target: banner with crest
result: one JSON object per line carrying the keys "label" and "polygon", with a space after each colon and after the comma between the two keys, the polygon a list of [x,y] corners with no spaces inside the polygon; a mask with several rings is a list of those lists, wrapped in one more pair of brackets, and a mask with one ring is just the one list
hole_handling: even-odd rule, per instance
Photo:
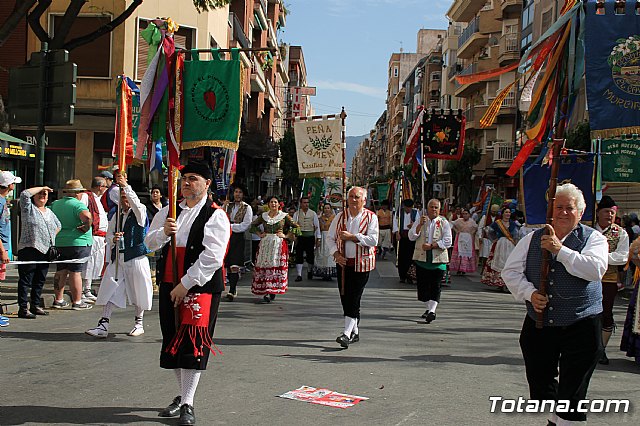
{"label": "banner with crest", "polygon": [[640,139],[629,139],[627,140],[618,139],[614,140],[601,140],[601,151],[602,155],[601,160],[602,181],[607,182],[633,182],[640,183]]}
{"label": "banner with crest", "polygon": [[341,122],[340,118],[326,118],[319,120],[303,120],[294,122],[294,131],[299,173],[300,177],[341,177],[343,165],[341,141]]}
{"label": "banner with crest", "polygon": [[464,147],[465,125],[465,118],[460,115],[455,115],[451,112],[448,114],[440,114],[432,110],[432,112],[424,115],[423,122],[423,134],[424,154],[425,158],[432,158],[452,160],[460,160],[463,154]]}
{"label": "banner with crest", "polygon": [[585,50],[586,58],[586,84],[589,112],[589,118],[592,137],[608,138],[626,134],[640,133],[640,21],[636,12],[636,2],[628,1],[621,6],[612,0],[605,0],[603,8],[598,6],[596,0],[587,1]]}

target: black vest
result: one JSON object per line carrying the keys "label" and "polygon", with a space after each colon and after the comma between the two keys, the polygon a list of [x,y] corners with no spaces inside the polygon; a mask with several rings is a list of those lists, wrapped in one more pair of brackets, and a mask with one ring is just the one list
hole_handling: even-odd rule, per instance
{"label": "black vest", "polygon": [[[184,270],[177,273],[179,278],[185,275],[186,271],[197,261],[200,254],[204,251],[203,238],[205,225],[218,207],[214,204],[205,204],[194,221],[190,229],[185,249]],[[214,274],[211,280],[201,287],[196,285],[189,290],[190,293],[221,293],[224,289],[224,285],[223,268],[219,268]],[[170,244],[166,244],[162,249],[162,254],[157,264],[157,268],[156,277],[163,277],[164,275],[166,261],[170,261],[171,257],[170,251]],[[180,215],[182,210],[179,204],[176,208],[176,218]]]}

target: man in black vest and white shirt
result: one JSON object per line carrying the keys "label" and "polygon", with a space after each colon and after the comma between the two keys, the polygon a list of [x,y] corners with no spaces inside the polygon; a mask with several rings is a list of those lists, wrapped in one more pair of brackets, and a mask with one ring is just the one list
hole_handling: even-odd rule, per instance
{"label": "man in black vest and white shirt", "polygon": [[237,294],[237,286],[240,276],[240,268],[244,265],[245,259],[245,233],[249,228],[251,224],[253,215],[252,208],[247,203],[243,201],[244,195],[244,191],[242,187],[236,186],[233,192],[233,202],[225,205],[225,210],[231,223],[231,228],[232,232],[225,264],[229,272],[229,282],[230,288],[226,296],[229,301],[233,301]]}
{"label": "man in black vest and white shirt", "polygon": [[[526,302],[527,311],[520,337],[520,344],[524,359],[531,400],[569,400],[570,412],[552,413],[551,425],[562,425],[586,421],[586,413],[577,411],[579,401],[585,399],[590,379],[603,350],[601,330],[602,318],[602,289],[600,281],[607,269],[608,247],[606,238],[600,233],[579,223],[586,205],[582,192],[572,184],[566,184],[557,187],[553,218],[553,224],[529,234],[520,240],[509,257],[502,272],[503,279],[516,300]],[[542,249],[551,252],[548,281],[547,296],[539,294],[542,258]],[[536,316],[543,312],[543,326],[540,330],[536,328]]]}
{"label": "man in black vest and white shirt", "polygon": [[397,262],[400,281],[402,283],[406,282],[412,285],[412,279],[407,276],[408,271],[411,266],[416,242],[409,239],[409,231],[419,218],[419,213],[417,209],[413,208],[415,202],[411,199],[405,199],[402,203],[402,209],[397,213],[398,217],[393,222],[393,232],[396,236],[397,241],[399,241],[399,246],[397,254]]}
{"label": "man in black vest and white shirt", "polygon": [[[177,219],[168,218],[169,206],[164,207],[155,216],[144,242],[151,251],[162,250],[162,255],[158,263],[157,276],[160,283],[159,300],[160,323],[163,339],[160,360],[161,368],[174,369],[181,392],[168,407],[161,411],[160,416],[169,417],[180,415],[179,425],[195,425],[194,398],[201,372],[206,369],[210,351],[215,349],[212,340],[221,294],[224,288],[223,264],[231,233],[230,222],[225,212],[207,200],[207,191],[211,183],[212,173],[207,164],[191,163],[182,169],[181,192],[184,199],[177,207]],[[170,254],[170,241],[173,234],[176,241],[177,255],[174,263]],[[177,268],[179,283],[174,287],[172,282],[173,268]],[[176,321],[174,307],[179,308],[180,318]]]}
{"label": "man in black vest and white shirt", "polygon": [[321,242],[321,234],[318,216],[313,210],[309,209],[309,197],[302,197],[300,203],[300,208],[293,216],[293,220],[300,225],[301,235],[297,237],[296,241],[297,245],[295,252],[297,277],[294,281],[298,282],[302,281],[302,271],[305,258],[308,266],[307,277],[310,281],[313,277],[313,269],[315,253],[315,247]]}

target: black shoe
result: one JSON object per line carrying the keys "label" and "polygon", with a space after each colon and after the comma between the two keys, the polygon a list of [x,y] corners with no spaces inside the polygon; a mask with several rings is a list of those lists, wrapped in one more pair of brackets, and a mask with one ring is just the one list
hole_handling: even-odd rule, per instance
{"label": "black shoe", "polygon": [[344,348],[348,348],[350,343],[350,339],[344,334],[341,334],[336,340],[336,342],[340,344],[340,346]]}
{"label": "black shoe", "polygon": [[45,316],[49,315],[49,312],[46,311],[42,308],[38,306],[32,306],[30,310],[30,312],[34,314],[34,315],[38,315]]}
{"label": "black shoe", "polygon": [[269,298],[271,301],[275,300],[276,296],[276,294],[271,294],[270,293]]}
{"label": "black shoe", "polygon": [[181,400],[181,396],[176,396],[173,400],[171,404],[161,411],[158,415],[158,416],[163,417],[174,417],[178,415],[179,415],[181,409],[180,406]]}
{"label": "black shoe", "polygon": [[180,407],[180,418],[178,424],[182,426],[183,425],[196,425],[196,420],[193,405],[185,404]]}
{"label": "black shoe", "polygon": [[426,318],[428,317],[429,311],[430,310],[426,310],[421,316],[421,318],[427,319]]}
{"label": "black shoe", "polygon": [[599,361],[600,364],[605,365],[609,365],[610,362],[605,352],[604,351]]}
{"label": "black shoe", "polygon": [[19,318],[28,319],[35,319],[36,317],[37,316],[25,308],[20,308],[18,312],[18,316]]}
{"label": "black shoe", "polygon": [[436,319],[436,315],[435,312],[428,312],[426,318],[425,317],[425,322],[426,324],[430,324],[432,321]]}
{"label": "black shoe", "polygon": [[357,334],[354,332],[352,332],[350,340],[350,344],[354,343],[359,342],[359,334]]}
{"label": "black shoe", "polygon": [[270,297],[267,295],[266,294],[263,298],[263,302],[266,303],[270,303],[271,301]]}
{"label": "black shoe", "polygon": [[297,276],[295,280],[295,282],[300,282],[302,281],[302,277],[301,276]]}
{"label": "black shoe", "polygon": [[310,272],[308,272],[307,277],[308,280],[312,280],[313,278],[313,274],[310,270]]}

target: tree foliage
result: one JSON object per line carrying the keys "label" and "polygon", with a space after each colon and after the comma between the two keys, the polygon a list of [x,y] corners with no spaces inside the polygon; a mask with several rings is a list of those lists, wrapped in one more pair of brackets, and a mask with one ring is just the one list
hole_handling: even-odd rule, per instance
{"label": "tree foliage", "polygon": [[579,123],[572,129],[567,132],[566,138],[566,142],[565,147],[571,149],[586,151],[591,151],[591,144],[590,127],[588,121],[583,122]]}
{"label": "tree foliage", "polygon": [[208,11],[223,7],[231,3],[231,0],[193,0],[193,3],[196,9],[199,13]]}
{"label": "tree foliage", "polygon": [[472,146],[466,145],[465,149],[460,161],[448,161],[445,167],[446,171],[448,172],[451,183],[461,190],[460,195],[460,199],[467,200],[471,198],[473,167],[481,161],[481,154],[479,150]]}
{"label": "tree foliage", "polygon": [[300,188],[301,184],[298,167],[294,132],[292,129],[288,129],[279,143],[280,153],[281,157],[280,162],[280,168],[282,171],[282,175],[283,181],[287,182],[292,188]]}

